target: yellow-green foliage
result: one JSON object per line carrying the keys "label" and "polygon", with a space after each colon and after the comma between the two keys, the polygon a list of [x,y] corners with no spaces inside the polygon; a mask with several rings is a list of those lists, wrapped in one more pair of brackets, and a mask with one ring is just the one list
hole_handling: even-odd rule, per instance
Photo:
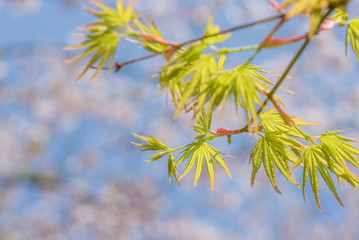
{"label": "yellow-green foliage", "polygon": [[[96,0],[92,2],[100,11],[87,10],[95,17],[96,21],[81,28],[85,40],[79,44],[65,49],[82,49],[82,53],[66,62],[70,62],[85,58],[90,59],[78,78],[82,77],[91,68],[97,68],[91,79],[91,81],[108,62],[110,71],[115,65],[117,71],[125,64],[114,63],[115,54],[119,41],[123,39],[139,44],[151,54],[125,63],[127,64],[161,54],[166,60],[159,74],[159,87],[171,97],[176,109],[174,118],[184,111],[191,112],[198,123],[192,127],[196,133],[193,142],[177,148],[171,148],[158,139],[148,134],[148,137],[134,134],[143,143],[132,143],[146,151],[156,151],[146,162],[153,162],[166,157],[168,162],[168,175],[170,182],[173,174],[177,183],[194,168],[194,185],[196,186],[205,165],[206,166],[212,190],[214,186],[216,164],[223,168],[231,179],[229,168],[223,158],[224,154],[208,143],[217,137],[226,136],[231,146],[232,135],[249,132],[259,138],[249,158],[252,166],[251,185],[253,186],[256,175],[262,165],[275,191],[281,193],[277,185],[277,175],[281,175],[298,188],[303,188],[303,197],[305,201],[305,189],[308,175],[319,210],[319,174],[339,203],[343,205],[338,195],[332,176],[336,177],[341,187],[342,180],[358,190],[359,180],[349,168],[359,168],[359,150],[348,143],[354,141],[340,135],[341,131],[327,132],[315,138],[301,129],[307,125],[318,124],[304,121],[282,111],[283,102],[275,93],[309,42],[321,29],[322,24],[326,19],[342,26],[347,26],[346,46],[350,44],[359,59],[359,18],[350,19],[345,9],[349,0],[294,0],[284,1],[279,9],[283,15],[236,27],[223,31],[210,18],[203,36],[183,43],[176,43],[166,40],[150,15],[148,20],[141,14],[134,13],[133,1],[127,8],[119,0],[114,9]],[[303,44],[275,85],[266,76],[272,74],[250,63],[265,46],[260,44],[229,49],[224,47],[220,48],[215,45],[224,42],[231,36],[230,32],[281,18],[281,22],[268,36],[268,40],[285,21],[298,15],[302,17],[309,16],[310,25],[307,34],[291,39],[273,39],[271,47],[279,47],[284,44],[272,44],[276,42],[289,44],[295,41],[304,40]],[[236,108],[232,109],[246,115],[247,125],[235,130],[219,129],[211,132],[211,120],[213,111],[217,108],[223,108],[230,100]],[[256,50],[248,61],[229,70],[225,68],[226,55],[236,52]],[[293,169],[302,168],[303,181],[301,185],[295,180]],[[266,103],[272,103],[274,108],[267,110]]]}

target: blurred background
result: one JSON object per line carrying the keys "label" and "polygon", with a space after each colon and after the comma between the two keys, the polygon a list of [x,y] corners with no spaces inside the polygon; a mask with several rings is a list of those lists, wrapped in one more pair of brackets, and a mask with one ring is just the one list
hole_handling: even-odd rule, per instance
{"label": "blurred background", "polygon": [[[256,141],[254,137],[245,134],[233,137],[233,146],[228,146],[225,138],[216,140],[215,147],[235,157],[225,159],[233,177],[229,179],[223,170],[217,166],[215,188],[212,192],[205,171],[196,188],[193,187],[193,173],[183,179],[180,189],[172,180],[172,185],[168,184],[166,159],[149,164],[144,161],[149,158],[151,153],[141,152],[129,142],[137,141],[131,132],[143,135],[148,132],[173,147],[189,143],[195,134],[190,126],[193,122],[190,116],[181,115],[176,122],[172,121],[174,109],[157,87],[157,79],[150,76],[159,72],[163,61],[161,57],[123,67],[120,72],[110,75],[105,71],[91,83],[87,83],[88,75],[78,82],[73,81],[84,66],[85,61],[65,66],[62,61],[75,55],[75,52],[63,52],[62,47],[82,41],[72,34],[82,25],[94,20],[82,7],[92,7],[89,0],[0,0],[0,239],[9,240],[36,239],[69,240],[96,239],[102,240],[119,239],[190,239],[194,240],[239,239],[359,239],[359,192],[349,187],[337,188],[346,208],[340,206],[324,184],[320,192],[323,213],[317,209],[309,185],[307,191],[308,205],[303,202],[301,190],[285,182],[284,178],[277,178],[283,195],[279,195],[273,190],[263,170],[259,171],[254,187],[250,187],[251,168],[248,164],[249,155]],[[283,86],[294,91],[295,96],[282,91],[278,92],[286,104],[286,112],[322,124],[304,129],[315,136],[326,130],[353,129],[344,135],[359,140],[359,64],[351,49],[345,57],[345,29],[337,28],[332,31],[320,33],[305,52]],[[277,14],[266,1],[210,0],[136,0],[136,10],[151,14],[167,39],[180,42],[203,34],[209,15],[223,29]],[[264,66],[270,72],[281,73],[300,45],[299,43],[273,50],[264,50],[253,64]],[[268,24],[235,33],[224,45],[231,47],[259,43],[275,23]],[[220,113],[215,115],[213,129],[224,127],[232,129],[242,127],[246,122],[228,107],[221,118]],[[119,63],[148,53],[136,45],[122,41],[115,58]],[[276,36],[288,37],[304,33],[308,23],[301,18],[290,22]],[[238,53],[230,56],[224,67],[231,68],[243,63],[251,53]],[[359,16],[359,1],[352,1],[350,8],[353,17]],[[107,0],[107,4],[114,5],[115,1]],[[277,76],[267,76],[276,82]],[[301,173],[296,171],[299,182]]]}

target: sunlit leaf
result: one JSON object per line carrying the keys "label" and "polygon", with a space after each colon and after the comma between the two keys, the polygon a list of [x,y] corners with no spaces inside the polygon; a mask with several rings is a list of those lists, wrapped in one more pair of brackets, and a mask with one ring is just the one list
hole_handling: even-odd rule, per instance
{"label": "sunlit leaf", "polygon": [[[197,160],[195,173],[194,186],[196,186],[198,180],[201,175],[203,169],[204,159],[205,151],[202,150],[204,149],[199,149],[198,154]],[[202,147],[203,146],[199,147],[202,148]]]}
{"label": "sunlit leaf", "polygon": [[[206,135],[210,133],[210,131],[212,118],[212,114],[207,113],[204,106],[203,108],[202,106],[201,112],[201,116],[199,117],[197,121],[199,123],[196,125],[192,125],[192,126],[197,133],[198,131],[198,134],[193,138],[196,139],[202,139],[205,137],[209,137]],[[211,137],[213,136],[208,136]]]}
{"label": "sunlit leaf", "polygon": [[308,35],[309,38],[312,38],[317,32],[322,22],[321,9],[316,9],[315,12],[314,10],[310,16],[310,29]]}
{"label": "sunlit leaf", "polygon": [[318,170],[327,185],[337,200],[340,204],[340,205],[344,207],[344,206],[337,192],[333,181],[327,169],[322,164],[318,164],[317,167]]}
{"label": "sunlit leaf", "polygon": [[262,160],[263,158],[263,165],[269,179],[272,184],[273,187],[277,193],[281,194],[281,193],[277,186],[276,181],[276,177],[274,164],[272,156],[270,150],[270,148],[266,142],[263,143],[264,148],[263,155]]}
{"label": "sunlit leaf", "polygon": [[168,49],[168,46],[172,44],[172,43],[166,41],[161,33],[155,24],[151,16],[149,16],[150,20],[149,22],[145,17],[142,17],[142,22],[138,19],[134,19],[133,21],[135,25],[139,30],[139,33],[133,33],[133,36],[140,40],[139,43],[146,49],[153,52],[161,52],[161,53]]}
{"label": "sunlit leaf", "polygon": [[[188,71],[183,72],[183,78],[188,75],[192,74],[192,78],[186,83],[185,83],[183,92],[181,98],[178,103],[176,113],[174,117],[176,118],[182,109],[183,109],[190,98],[196,96],[203,94],[203,92],[199,92],[201,88],[201,86],[206,85],[206,82],[210,76],[218,70],[217,64],[213,57],[206,55],[202,55],[198,60],[195,65],[188,69]],[[199,102],[195,103],[198,108],[202,108],[205,103],[204,101],[199,103]]]}
{"label": "sunlit leaf", "polygon": [[299,160],[298,162],[304,162],[303,171],[303,181],[302,185],[303,191],[303,198],[306,203],[306,199],[305,192],[306,184],[308,176],[309,170],[309,161],[304,159],[308,159],[309,154],[308,151],[306,151]]}
{"label": "sunlit leaf", "polygon": [[107,6],[96,0],[92,3],[101,10],[98,12],[91,10],[87,11],[98,18],[98,20],[92,23],[87,25],[81,29],[85,33],[86,40],[80,44],[73,46],[65,47],[64,50],[85,49],[82,53],[75,57],[66,61],[66,63],[73,62],[91,55],[90,61],[88,63],[85,68],[77,78],[76,80],[78,80],[91,68],[97,63],[98,63],[97,69],[90,79],[92,81],[108,62],[109,64],[109,70],[111,71],[116,50],[121,37],[126,36],[126,34],[120,33],[117,29],[122,26],[123,26],[136,17],[137,16],[132,13],[133,9],[132,3],[127,9],[123,6],[121,1],[117,1],[117,10]]}
{"label": "sunlit leaf", "polygon": [[208,21],[207,27],[205,32],[204,36],[212,36],[213,37],[208,37],[203,40],[204,43],[210,44],[222,42],[228,39],[231,35],[230,33],[225,34],[221,34],[213,36],[212,35],[216,34],[220,32],[220,30],[219,26],[215,25],[213,25],[213,19],[211,16]]}
{"label": "sunlit leaf", "polygon": [[303,14],[304,15],[312,13],[316,11],[322,10],[329,7],[333,9],[336,8],[344,8],[345,6],[349,1],[350,0],[293,0],[291,1],[285,1],[290,3],[288,4],[293,4],[291,8],[287,14],[286,13],[286,18],[288,19],[293,17],[299,14]]}
{"label": "sunlit leaf", "polygon": [[221,71],[214,75],[213,76],[208,83],[208,87],[204,93],[209,102],[208,109],[212,111],[219,106],[224,107],[228,99],[233,98],[237,109],[243,108],[246,114],[248,122],[252,122],[251,119],[253,119],[253,125],[257,127],[257,121],[256,106],[261,104],[259,92],[261,89],[270,90],[264,83],[271,82],[258,73],[260,68],[249,64],[249,66],[239,66],[230,71]]}
{"label": "sunlit leaf", "polygon": [[231,135],[228,135],[227,137],[227,141],[229,145],[232,145],[232,139]]}
{"label": "sunlit leaf", "polygon": [[155,154],[151,156],[149,160],[147,160],[147,162],[151,162],[156,161],[166,155],[170,153],[172,151],[162,151],[164,152],[160,152]]}
{"label": "sunlit leaf", "polygon": [[172,154],[169,155],[168,164],[168,176],[170,184],[171,182],[171,176],[174,175],[177,182],[180,187],[179,177],[178,179],[179,174],[176,168],[176,165],[175,160]]}
{"label": "sunlit leaf", "polygon": [[199,152],[200,153],[202,153],[201,156],[203,156],[203,149],[202,150],[201,145],[204,144],[200,142],[198,143],[199,142],[195,143],[195,147],[191,152],[188,158],[188,163],[183,173],[180,178],[180,179],[182,178],[191,170],[198,159]]}
{"label": "sunlit leaf", "polygon": [[148,137],[143,136],[133,133],[134,136],[146,142],[147,143],[142,144],[136,143],[131,142],[136,146],[138,146],[143,148],[145,148],[140,151],[150,151],[165,150],[169,150],[169,147],[163,143],[163,142],[158,139],[154,138],[154,137],[147,133]]}
{"label": "sunlit leaf", "polygon": [[212,191],[214,188],[215,172],[213,160],[210,156],[209,158],[209,154],[207,153],[206,157],[205,161],[206,159],[206,164],[208,172],[209,178],[210,176],[211,187]]}
{"label": "sunlit leaf", "polygon": [[335,12],[337,12],[331,17],[329,18],[339,24],[340,28],[341,27],[347,24],[347,21],[349,16],[348,12],[345,11],[345,10],[337,8],[336,10],[335,8]]}
{"label": "sunlit leaf", "polygon": [[310,28],[308,34],[308,38],[311,39],[318,31],[324,19],[323,18],[325,11],[323,10],[327,9],[331,10],[336,8],[338,9],[344,9],[349,0],[295,0],[291,8],[285,16],[286,20],[292,18],[299,14],[306,15],[310,15]]}
{"label": "sunlit leaf", "polygon": [[177,108],[177,110],[174,117],[177,117],[181,110],[189,108],[194,110],[202,108],[208,100],[206,93],[208,86],[208,81],[212,76],[222,69],[225,57],[221,58],[221,64],[217,63],[215,56],[208,54],[203,54],[203,51],[212,44],[224,41],[231,35],[229,34],[223,35],[219,34],[219,27],[213,25],[213,21],[210,17],[204,36],[211,36],[195,42],[190,45],[187,49],[178,49],[175,54],[168,58],[160,74],[160,87],[172,95],[173,101]]}
{"label": "sunlit leaf", "polygon": [[356,19],[352,19],[348,25],[346,36],[346,50],[350,41],[352,48],[356,55],[359,60],[359,18],[354,18]]}
{"label": "sunlit leaf", "polygon": [[312,188],[318,208],[321,210],[319,199],[319,188],[318,171],[328,187],[335,197],[339,203],[343,206],[343,204],[337,192],[333,181],[330,175],[329,171],[337,175],[338,181],[341,186],[340,180],[345,180],[349,182],[353,187],[358,188],[359,181],[357,177],[347,173],[344,168],[337,163],[331,159],[327,159],[326,155],[323,150],[323,145],[313,145],[307,149],[300,160],[300,162],[304,161],[303,176],[303,197],[305,201],[305,189],[306,183],[308,176],[308,171],[309,173]]}
{"label": "sunlit leaf", "polygon": [[[148,134],[148,136],[133,135],[144,142],[132,144],[142,148],[141,151],[157,151],[146,162],[156,161],[168,155],[168,176],[170,183],[173,174],[177,182],[194,168],[194,186],[196,186],[202,174],[204,166],[206,166],[212,189],[215,181],[215,162],[223,168],[231,179],[229,170],[223,158],[223,153],[207,143],[218,136],[210,134],[212,113],[218,108],[224,108],[229,101],[234,101],[236,110],[245,112],[247,123],[243,128],[232,130],[222,129],[223,136],[230,132],[227,136],[228,144],[232,143],[232,134],[248,131],[258,133],[259,139],[250,156],[252,165],[251,184],[253,186],[256,175],[262,164],[267,176],[276,192],[281,193],[277,185],[277,177],[282,175],[290,182],[299,188],[301,187],[293,177],[292,170],[300,166],[303,167],[303,197],[305,201],[305,187],[309,177],[317,207],[321,209],[319,198],[319,179],[318,172],[339,203],[343,205],[331,176],[336,175],[339,184],[348,183],[359,190],[359,178],[349,170],[347,162],[359,169],[359,149],[348,143],[355,141],[339,135],[341,131],[325,132],[320,138],[313,138],[298,127],[314,124],[289,115],[282,110],[283,102],[272,93],[277,89],[278,85],[271,91],[270,85],[275,85],[264,76],[267,72],[260,67],[248,64],[238,66],[230,70],[224,69],[227,54],[241,50],[218,48],[214,44],[224,42],[231,34],[220,34],[220,28],[213,24],[213,18],[209,19],[203,38],[198,38],[179,44],[170,42],[165,39],[149,15],[149,20],[133,13],[133,1],[127,8],[118,0],[114,9],[96,0],[92,3],[99,9],[98,11],[88,10],[89,13],[96,17],[96,21],[83,27],[85,40],[80,44],[65,48],[69,50],[82,48],[83,52],[66,62],[73,62],[87,57],[91,58],[77,79],[79,79],[97,64],[97,68],[91,80],[108,64],[111,71],[118,42],[123,38],[135,41],[148,50],[164,56],[166,61],[160,73],[159,86],[172,96],[172,100],[176,108],[174,119],[183,111],[192,111],[197,122],[193,127],[196,133],[193,142],[176,149],[171,149],[161,141]],[[337,7],[337,12],[329,21],[348,25],[346,47],[350,43],[359,59],[359,18],[348,21],[348,15],[344,8],[349,0],[290,0],[282,2],[282,8],[291,6],[283,21],[300,14],[310,16],[310,27],[308,35],[300,35],[309,38],[316,34],[327,11]],[[264,98],[268,98],[275,108],[264,112]],[[184,165],[182,174],[178,174],[178,167]],[[259,52],[258,46],[250,46],[245,49],[255,49]],[[149,55],[129,62],[141,60],[154,55]],[[283,42],[271,42],[283,45],[285,39],[279,39]],[[257,115],[258,107],[262,113]],[[308,142],[308,147],[301,142]]]}
{"label": "sunlit leaf", "polygon": [[[296,127],[292,127],[289,125],[285,123],[283,119],[279,113],[275,113],[275,109],[271,109],[271,110],[266,111],[259,115],[261,119],[261,123],[265,132],[267,133],[276,132],[281,132],[286,134],[286,135],[298,138],[304,138],[309,135],[305,134],[297,128]],[[311,122],[307,122],[300,119],[296,117],[288,115],[295,124],[297,127],[302,126],[318,124],[319,123]]]}
{"label": "sunlit leaf", "polygon": [[324,152],[327,159],[331,158],[347,171],[350,175],[351,174],[348,168],[347,169],[346,161],[350,162],[353,165],[358,168],[359,168],[359,160],[358,162],[359,149],[358,149],[351,145],[345,142],[353,140],[338,135],[334,133],[328,132],[327,132],[323,134],[320,138],[323,148],[323,152]]}
{"label": "sunlit leaf", "polygon": [[277,135],[281,133],[268,133],[258,141],[251,154],[250,158],[250,162],[252,162],[252,167],[251,185],[253,186],[256,174],[260,167],[262,163],[267,174],[275,190],[279,193],[281,193],[278,188],[276,182],[276,169],[292,183],[299,188],[300,186],[293,178],[290,173],[288,161],[295,162],[297,161],[297,157],[286,148],[286,147],[277,136]]}
{"label": "sunlit leaf", "polygon": [[255,177],[262,163],[263,159],[264,143],[264,138],[260,138],[252,151],[251,156],[250,154],[250,159],[249,163],[252,162],[252,168],[251,181],[251,185],[253,188]]}
{"label": "sunlit leaf", "polygon": [[202,173],[204,162],[206,163],[207,170],[210,178],[212,190],[214,186],[215,167],[214,169],[214,160],[221,166],[225,169],[229,176],[231,176],[226,165],[223,160],[224,159],[220,156],[220,152],[211,146],[204,140],[202,140],[189,144],[182,150],[180,154],[184,154],[180,158],[176,165],[177,168],[184,160],[189,159],[186,167],[179,179],[183,178],[196,164],[195,173],[194,186],[196,186],[198,180]]}
{"label": "sunlit leaf", "polygon": [[221,55],[218,61],[218,67],[222,69],[223,69],[224,64],[226,59],[226,55],[224,54],[222,55]]}
{"label": "sunlit leaf", "polygon": [[316,166],[316,159],[312,152],[311,157],[304,160],[305,162],[307,159],[309,166],[309,175],[313,192],[315,197],[316,202],[319,209],[320,211],[321,209],[321,208],[319,200],[319,183],[317,171]]}
{"label": "sunlit leaf", "polygon": [[[209,152],[214,160],[223,168],[224,168],[229,177],[232,178],[232,177],[226,164],[221,155],[225,155],[224,154],[218,151],[218,150],[211,146],[210,145],[206,145],[207,152]],[[209,157],[208,154],[207,157]]]}

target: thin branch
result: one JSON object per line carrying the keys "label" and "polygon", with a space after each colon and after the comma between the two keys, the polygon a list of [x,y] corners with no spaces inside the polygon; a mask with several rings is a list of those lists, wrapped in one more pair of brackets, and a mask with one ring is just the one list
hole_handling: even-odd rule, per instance
{"label": "thin branch", "polygon": [[260,46],[258,45],[251,45],[242,47],[232,48],[218,48],[214,46],[211,45],[208,47],[215,51],[217,52],[212,54],[213,56],[225,54],[233,53],[237,52],[253,50],[258,48]]}
{"label": "thin branch", "polygon": [[120,63],[116,62],[115,62],[114,66],[115,64],[115,72],[118,72],[121,68],[122,67],[129,64],[140,61],[153,57],[162,53],[159,52],[156,52],[151,54],[135,59],[125,62]]}
{"label": "thin branch", "polygon": [[261,43],[260,45],[255,52],[247,61],[244,65],[246,66],[246,65],[250,64],[250,63],[258,54],[265,45],[269,42],[272,37],[278,30],[283,24],[286,20],[284,17],[281,20],[267,36]]}
{"label": "thin branch", "polygon": [[[274,97],[272,98],[270,98],[270,100],[274,106],[284,122],[290,126],[294,127],[296,126],[294,122],[289,115],[285,113],[282,109],[280,105],[276,100]],[[255,88],[259,91],[266,97],[268,97],[269,92],[261,88],[260,88],[256,85],[255,84]]]}
{"label": "thin branch", "polygon": [[[310,41],[308,37],[297,53],[291,61],[285,70],[281,77],[270,92],[266,94],[267,96],[265,100],[261,105],[256,114],[259,115],[263,110],[268,102],[272,99],[275,92],[279,87],[284,80],[291,69],[305,49]],[[249,127],[253,120],[251,119],[244,127],[233,132],[231,135],[239,134],[245,132],[249,132]],[[213,135],[218,136],[224,136],[229,134],[218,134],[215,132],[211,132]]]}
{"label": "thin branch", "polygon": [[[257,111],[256,114],[258,115],[262,112],[269,101],[272,101],[274,95],[276,91],[280,86],[286,78],[293,66],[295,64],[306,48],[311,40],[308,36],[305,41],[302,45],[301,47],[288,65],[284,72],[281,76],[277,83],[276,83],[272,89],[267,95],[266,99],[265,100]],[[239,134],[245,132],[249,132],[251,131],[253,127],[248,127],[252,124],[253,120],[252,118],[243,128],[237,130],[241,130],[239,131],[236,130],[236,133],[230,135],[232,135]],[[333,10],[334,9],[329,9],[327,13],[323,16],[321,22],[323,23],[326,18],[330,15]],[[320,24],[316,32],[316,35],[320,30],[320,28],[321,24]],[[220,136],[228,135],[229,134],[224,134]],[[213,131],[212,134],[214,134]]]}
{"label": "thin branch", "polygon": [[[236,135],[244,132],[248,132],[248,129],[246,127],[242,128],[233,130],[223,129],[217,129],[217,131],[210,131],[211,134],[218,137],[223,136],[227,136]],[[255,130],[255,126],[253,126],[250,128],[250,132],[254,132]],[[263,128],[263,126],[257,126],[258,131],[261,131]]]}
{"label": "thin branch", "polygon": [[[278,81],[269,93],[266,100],[262,105],[257,114],[259,114],[263,109],[267,103],[269,99],[272,99],[274,94],[276,91],[280,86],[288,74],[291,69],[311,40],[311,39],[307,37],[306,40],[286,69],[279,80]],[[329,9],[327,13],[322,17],[321,23],[325,22],[324,21],[330,14],[333,10],[334,9]],[[319,32],[321,24],[320,24],[316,32],[317,33]]]}
{"label": "thin branch", "polygon": [[278,3],[274,0],[268,0],[268,1],[272,6],[272,7],[280,13],[283,14],[285,14],[284,11]]}
{"label": "thin branch", "polygon": [[200,37],[184,42],[181,44],[178,45],[181,47],[190,44],[194,42],[198,41],[215,36],[219,35],[224,34],[238,30],[250,27],[264,23],[265,23],[276,20],[277,19],[282,18],[285,16],[282,14],[279,15],[267,18],[250,23],[241,25],[231,28],[224,30],[214,34],[207,35]]}
{"label": "thin branch", "polygon": [[[181,48],[182,47],[190,44],[194,42],[202,40],[219,35],[224,34],[246,28],[265,23],[273,21],[280,18],[283,18],[283,14],[275,16],[274,16],[263,19],[249,23],[230,28],[213,34],[203,36],[186,41],[177,45],[175,45],[172,43],[170,48],[162,52],[155,52],[148,55],[125,62],[120,62],[122,63],[115,62],[114,66],[115,70],[115,72],[119,71],[122,67],[126,65],[144,60],[155,56],[164,54],[165,55],[170,52],[174,52]],[[108,70],[110,68],[102,68],[103,70],[107,69]],[[97,67],[93,66],[90,68],[96,68],[97,70]]]}
{"label": "thin branch", "polygon": [[274,94],[279,87],[282,83],[286,77],[293,66],[299,58],[302,53],[307,46],[309,44],[310,40],[308,37],[295,56],[289,64],[285,70],[281,77],[272,89],[268,94],[267,97],[260,107],[257,112],[257,115],[262,112],[268,102],[268,101],[272,99]]}

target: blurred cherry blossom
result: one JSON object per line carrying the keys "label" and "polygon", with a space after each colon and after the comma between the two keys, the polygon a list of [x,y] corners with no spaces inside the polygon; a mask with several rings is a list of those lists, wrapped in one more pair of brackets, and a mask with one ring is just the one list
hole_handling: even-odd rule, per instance
{"label": "blurred cherry blossom", "polygon": [[[175,123],[172,119],[174,110],[157,88],[157,79],[149,77],[160,70],[161,58],[128,66],[116,74],[102,73],[92,84],[85,81],[73,82],[84,64],[63,65],[63,61],[72,53],[62,52],[70,33],[76,31],[74,26],[59,40],[62,44],[37,40],[9,47],[0,45],[0,205],[0,239],[12,240],[33,239],[69,240],[94,239],[106,240],[115,239],[211,239],[358,239],[359,192],[348,188],[339,191],[345,205],[344,209],[338,205],[328,189],[322,187],[320,193],[323,212],[317,210],[313,198],[308,190],[308,205],[302,201],[302,192],[279,178],[279,186],[284,194],[278,195],[273,191],[263,171],[259,172],[254,187],[250,188],[250,169],[247,158],[257,139],[248,135],[233,137],[233,147],[227,147],[225,139],[215,140],[218,147],[235,158],[226,159],[234,179],[229,179],[221,169],[217,170],[215,189],[211,192],[208,176],[201,177],[196,188],[193,187],[193,174],[183,179],[181,188],[175,185],[169,186],[167,176],[167,163],[160,160],[151,164],[144,162],[150,155],[129,143],[136,140],[131,134],[148,132],[174,146],[188,143],[194,135],[190,126],[192,119],[188,116],[181,116]],[[286,104],[286,110],[292,115],[302,115],[304,120],[321,121],[321,125],[309,129],[317,134],[328,129],[354,129],[346,135],[359,140],[359,104],[358,63],[353,55],[344,56],[344,37],[340,29],[320,34],[301,58],[284,87],[294,91],[295,95],[279,92]],[[276,13],[265,1],[193,1],[165,0],[157,1],[137,0],[136,8],[151,13],[164,34],[175,42],[201,35],[209,15],[224,28]],[[268,51],[255,63],[280,74],[295,50],[295,46],[275,53]],[[1,0],[2,11],[22,12],[25,16],[30,13],[39,18],[37,11],[50,3],[40,0]],[[242,125],[239,116],[226,108],[223,118],[219,112],[214,118],[213,128]],[[234,33],[228,44],[233,45],[249,42],[255,43],[267,28],[263,27],[253,34]],[[58,0],[50,4],[66,4],[73,13],[80,14],[82,5],[89,6],[89,1]],[[133,55],[146,53],[136,47],[119,49],[118,58],[129,60]],[[228,66],[242,64],[244,56],[231,56]],[[282,35],[296,34],[292,28]],[[353,3],[353,8],[357,9],[358,3]],[[274,82],[277,76],[271,76]]]}

